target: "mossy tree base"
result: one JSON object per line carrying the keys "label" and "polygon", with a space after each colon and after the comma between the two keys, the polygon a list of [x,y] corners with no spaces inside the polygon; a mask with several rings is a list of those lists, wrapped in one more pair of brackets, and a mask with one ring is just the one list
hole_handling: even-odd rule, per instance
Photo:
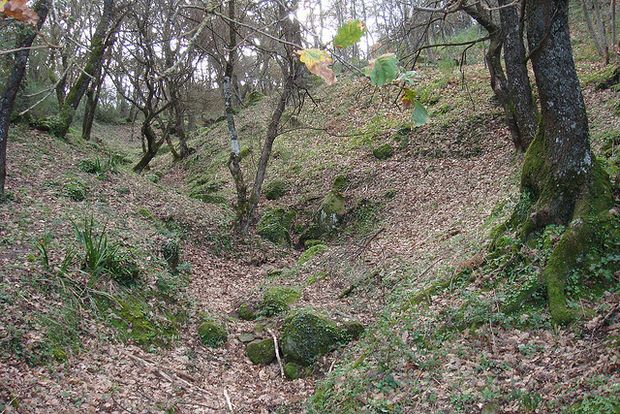
{"label": "mossy tree base", "polygon": [[[565,324],[573,321],[576,315],[568,308],[565,287],[566,279],[583,263],[583,259],[590,253],[602,249],[605,241],[610,239],[619,240],[618,227],[613,225],[614,218],[610,211],[614,204],[609,178],[601,166],[594,158],[591,162],[590,171],[577,176],[558,178],[549,162],[552,157],[547,154],[543,135],[540,132],[527,151],[523,168],[521,187],[522,194],[521,199],[508,222],[497,229],[492,247],[497,246],[503,234],[508,231],[515,232],[518,238],[524,243],[536,237],[549,225],[564,225],[566,229],[557,241],[545,266],[541,273],[541,281],[546,287],[548,304],[553,324]],[[529,299],[523,296],[522,301]]]}

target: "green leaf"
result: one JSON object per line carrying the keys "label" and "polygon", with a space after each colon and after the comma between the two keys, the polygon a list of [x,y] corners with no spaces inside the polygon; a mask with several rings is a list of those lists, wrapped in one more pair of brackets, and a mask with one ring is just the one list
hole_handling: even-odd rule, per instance
{"label": "green leaf", "polygon": [[415,71],[408,71],[401,73],[401,74],[398,79],[399,81],[403,82],[408,85],[413,85],[415,82],[417,76],[417,72]]}
{"label": "green leaf", "polygon": [[419,101],[416,101],[412,112],[412,121],[414,126],[421,126],[427,123],[429,119],[429,115],[425,107],[421,105]]}
{"label": "green leaf", "polygon": [[381,56],[372,61],[370,65],[371,69],[370,76],[371,83],[376,86],[383,86],[391,82],[397,78],[399,70],[398,67],[398,62],[395,54],[389,53]]}
{"label": "green leaf", "polygon": [[359,41],[366,31],[364,23],[357,19],[348,22],[339,28],[333,42],[335,47],[340,48],[345,48],[353,45]]}

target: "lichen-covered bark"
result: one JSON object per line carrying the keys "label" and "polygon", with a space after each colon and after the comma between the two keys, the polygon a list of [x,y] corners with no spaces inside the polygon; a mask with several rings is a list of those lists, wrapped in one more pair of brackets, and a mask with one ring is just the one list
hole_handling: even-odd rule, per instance
{"label": "lichen-covered bark", "polygon": [[521,237],[525,240],[548,225],[554,224],[568,226],[555,247],[542,273],[542,277],[547,288],[548,301],[552,319],[556,323],[566,323],[573,318],[567,306],[564,288],[565,280],[576,267],[582,257],[595,248],[609,235],[607,223],[611,220],[609,209],[614,205],[609,178],[596,160],[590,148],[588,122],[584,102],[574,64],[568,26],[568,0],[548,0],[540,1],[528,0],[528,42],[541,105],[541,116],[537,134],[526,152],[521,181],[522,200],[510,223],[518,229]]}
{"label": "lichen-covered bark", "polygon": [[573,216],[575,205],[584,188],[588,186],[594,163],[594,159],[590,146],[588,121],[581,89],[574,65],[568,25],[568,0],[528,1],[528,39],[541,107],[541,122],[535,145],[526,157],[523,176],[522,186],[530,190],[537,200],[534,223],[539,228],[549,224],[567,224]]}

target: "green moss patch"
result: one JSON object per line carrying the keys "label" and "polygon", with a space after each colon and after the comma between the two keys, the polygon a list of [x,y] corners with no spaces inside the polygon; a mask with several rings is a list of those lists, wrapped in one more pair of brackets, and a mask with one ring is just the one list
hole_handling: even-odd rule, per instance
{"label": "green moss patch", "polygon": [[266,185],[264,189],[264,193],[265,197],[269,200],[276,200],[280,198],[285,195],[287,191],[287,187],[285,182],[281,180],[275,180],[270,182]]}
{"label": "green moss patch", "polygon": [[266,365],[272,362],[276,358],[275,347],[274,343],[272,339],[265,339],[263,340],[258,340],[250,342],[246,347],[245,353],[252,363],[258,365]]}
{"label": "green moss patch", "polygon": [[289,246],[291,242],[290,230],[292,225],[292,221],[294,217],[294,213],[280,208],[275,209],[270,209],[266,210],[260,219],[256,227],[257,234],[265,239],[282,246]]}
{"label": "green moss patch", "polygon": [[342,329],[338,327],[335,322],[309,309],[300,309],[287,317],[282,328],[280,343],[285,359],[289,362],[294,362],[304,366],[308,366],[312,364],[321,356],[335,349],[348,340]]}
{"label": "green moss patch", "polygon": [[240,319],[248,321],[254,320],[257,317],[256,312],[253,307],[249,304],[247,303],[243,303],[241,304],[240,304],[237,311],[237,315],[238,315]]}
{"label": "green moss patch", "polygon": [[289,379],[293,380],[301,378],[306,377],[312,374],[312,369],[309,367],[303,366],[299,364],[292,362],[287,362],[284,366],[284,370],[285,376]]}
{"label": "green moss patch", "polygon": [[225,326],[211,318],[207,317],[201,322],[198,328],[198,334],[201,341],[205,346],[213,348],[219,347],[227,341],[227,331]]}
{"label": "green moss patch", "polygon": [[311,247],[307,248],[302,254],[297,261],[298,265],[303,265],[314,257],[322,253],[327,250],[327,246],[323,244],[316,244]]}
{"label": "green moss patch", "polygon": [[264,292],[262,300],[260,304],[260,313],[264,316],[272,316],[287,311],[290,305],[294,303],[300,299],[301,293],[299,289],[296,288],[277,286],[267,288]]}
{"label": "green moss patch", "polygon": [[373,155],[376,159],[381,160],[386,160],[390,158],[394,155],[394,150],[392,146],[388,144],[383,144],[373,150]]}

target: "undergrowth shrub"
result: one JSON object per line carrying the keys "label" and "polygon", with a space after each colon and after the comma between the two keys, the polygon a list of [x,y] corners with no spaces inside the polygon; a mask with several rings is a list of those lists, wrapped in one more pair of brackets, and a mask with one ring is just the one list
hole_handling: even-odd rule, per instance
{"label": "undergrowth shrub", "polygon": [[84,248],[84,257],[82,263],[82,269],[91,276],[91,280],[95,282],[99,280],[102,276],[106,275],[122,285],[131,285],[137,283],[140,277],[140,269],[129,253],[123,250],[115,243],[109,241],[106,228],[104,227],[101,232],[97,232],[96,224],[93,218],[86,219],[81,229],[74,222],[73,227],[78,243]]}
{"label": "undergrowth shrub", "polygon": [[66,197],[74,201],[83,201],[86,197],[87,189],[85,183],[78,179],[71,179],[63,184],[62,194]]}
{"label": "undergrowth shrub", "polygon": [[121,156],[111,156],[104,160],[99,157],[88,159],[81,160],[78,165],[79,169],[83,172],[99,176],[103,176],[108,172],[114,173],[118,173],[118,164],[125,164],[125,159]]}

